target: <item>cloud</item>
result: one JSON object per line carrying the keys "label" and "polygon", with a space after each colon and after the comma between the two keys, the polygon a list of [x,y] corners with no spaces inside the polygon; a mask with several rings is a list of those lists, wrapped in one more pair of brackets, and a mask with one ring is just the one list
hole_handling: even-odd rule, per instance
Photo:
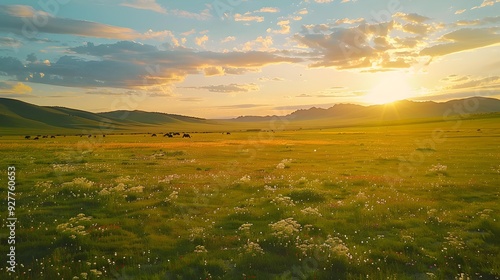
{"label": "cloud", "polygon": [[339,25],[342,24],[358,24],[363,22],[366,20],[363,18],[352,19],[346,18],[342,18],[344,19],[339,19],[335,21],[335,24]]}
{"label": "cloud", "polygon": [[288,20],[282,20],[277,23],[277,25],[281,28],[277,30],[266,29],[268,33],[281,34],[289,34],[290,32],[290,21]]}
{"label": "cloud", "polygon": [[191,89],[199,89],[208,90],[209,92],[222,93],[240,93],[244,92],[244,93],[252,91],[257,91],[260,89],[259,86],[253,83],[245,84],[239,84],[231,83],[233,84],[221,85],[211,85],[207,86],[191,87],[184,87],[182,88]]}
{"label": "cloud", "polygon": [[87,21],[62,18],[55,17],[43,11],[36,10],[29,6],[20,5],[12,6],[0,5],[0,31],[14,33],[30,39],[36,38],[39,33],[64,34],[70,34],[80,36],[114,39],[132,39],[140,37],[140,34],[131,29],[127,28],[108,25]]}
{"label": "cloud", "polygon": [[195,13],[183,10],[173,9],[174,10],[169,10],[168,13],[176,16],[181,17],[199,20],[201,21],[210,19],[212,18],[212,14],[211,14],[209,9],[205,9],[203,10],[199,13]]}
{"label": "cloud", "polygon": [[12,49],[12,50],[20,48],[23,44],[21,41],[15,38],[9,37],[0,37],[0,47],[6,47]]}
{"label": "cloud", "polygon": [[430,20],[430,18],[414,13],[408,13],[410,14],[400,12],[396,12],[398,13],[394,14],[394,17],[402,19],[409,22],[418,23],[422,23],[426,21]]}
{"label": "cloud", "polygon": [[23,83],[19,82],[15,83],[11,82],[4,82],[0,81],[0,94],[24,94],[31,93],[33,89],[29,86]]}
{"label": "cloud", "polygon": [[226,43],[231,41],[235,41],[236,39],[237,38],[233,36],[229,36],[227,37],[222,40],[221,39],[221,43]]}
{"label": "cloud", "polygon": [[234,104],[236,105],[231,105],[217,106],[217,108],[222,109],[243,109],[256,108],[266,106],[268,105],[262,104]]}
{"label": "cloud", "polygon": [[306,8],[302,8],[302,9],[296,12],[296,14],[303,15],[304,15],[308,14],[308,10]]}
{"label": "cloud", "polygon": [[137,9],[140,9],[153,11],[159,13],[166,14],[167,12],[168,11],[157,3],[156,4],[156,0],[132,0],[124,3],[120,4],[121,6],[125,6]]}
{"label": "cloud", "polygon": [[425,48],[420,53],[420,55],[426,55],[436,57],[458,52],[466,51],[484,47],[494,45],[500,43],[500,35],[496,32],[497,28],[478,28],[474,29],[464,28],[449,33],[441,37],[439,41],[449,42]]}
{"label": "cloud", "polygon": [[264,82],[272,81],[276,81],[281,82],[279,81],[283,81],[286,79],[279,77],[270,78],[266,77],[262,77],[258,79],[259,81]]}
{"label": "cloud", "polygon": [[252,21],[258,22],[262,22],[264,21],[264,17],[260,16],[255,16],[250,14],[252,13],[248,12],[244,14],[243,15],[238,13],[237,12],[234,16],[234,20],[237,21],[249,22]]}
{"label": "cloud", "polygon": [[264,7],[260,9],[253,12],[268,13],[278,13],[280,10],[278,8],[274,7]]}
{"label": "cloud", "polygon": [[465,9],[460,9],[462,10],[458,10],[454,13],[458,15],[459,14],[461,14],[465,12],[467,10]]}
{"label": "cloud", "polygon": [[204,35],[200,37],[196,37],[195,39],[195,43],[199,46],[205,45],[204,44],[205,42],[209,40],[207,39],[209,39],[207,35]]}
{"label": "cloud", "polygon": [[474,78],[470,76],[463,76],[457,77],[449,81],[450,85],[446,86],[445,89],[450,90],[461,90],[465,89],[469,90],[474,89],[497,88],[496,89],[500,88],[500,76],[478,77]]}
{"label": "cloud", "polygon": [[[111,87],[131,89],[135,90],[168,91],[168,87],[184,80],[186,76],[202,74],[211,75],[219,75],[223,73],[227,75],[238,75],[252,71],[259,71],[261,67],[272,64],[283,63],[298,63],[301,59],[282,56],[266,52],[253,51],[243,52],[225,52],[197,51],[180,47],[161,50],[154,46],[128,41],[123,41],[112,44],[95,45],[91,43],[81,46],[67,49],[67,54],[49,63],[45,63],[43,58],[36,63],[23,64],[19,59],[11,57],[0,57],[0,73],[21,82],[28,82],[86,88],[102,88]],[[87,59],[82,59],[82,54]]]}
{"label": "cloud", "polygon": [[387,57],[385,51],[392,48],[385,38],[393,28],[393,22],[382,23],[372,24],[363,23],[356,27],[340,28],[335,24],[331,25],[315,25],[303,26],[304,31],[294,36],[295,40],[311,50],[311,59],[313,62],[309,67],[335,67],[339,69],[350,69],[371,67],[375,63],[380,63],[380,59],[391,59]]}
{"label": "cloud", "polygon": [[496,24],[500,23],[500,16],[495,16],[497,17],[486,17],[482,19],[468,20],[460,20],[455,23],[456,26],[475,26],[492,24]]}
{"label": "cloud", "polygon": [[267,51],[273,44],[273,38],[270,36],[262,37],[264,36],[260,36],[255,39],[255,40],[244,43],[243,50],[247,51],[255,49],[258,49],[263,51]]}
{"label": "cloud", "polygon": [[482,8],[495,5],[495,3],[499,3],[500,1],[500,0],[482,0],[484,1],[480,4],[482,5],[472,7],[471,10],[478,9],[478,8]]}

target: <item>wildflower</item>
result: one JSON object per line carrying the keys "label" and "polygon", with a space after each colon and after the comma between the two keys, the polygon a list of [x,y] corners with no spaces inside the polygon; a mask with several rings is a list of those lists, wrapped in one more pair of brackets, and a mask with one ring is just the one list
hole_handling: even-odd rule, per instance
{"label": "wildflower", "polygon": [[251,227],[254,224],[248,223],[244,223],[246,224],[242,224],[239,228],[238,230],[244,232],[249,232]]}
{"label": "wildflower", "polygon": [[127,190],[130,192],[134,192],[139,193],[143,192],[144,188],[144,186],[135,186],[137,187],[133,187]]}
{"label": "wildflower", "polygon": [[447,171],[447,166],[440,164],[436,164],[438,165],[432,165],[428,172],[432,173],[443,174]]}
{"label": "wildflower", "polygon": [[241,182],[247,182],[251,181],[251,177],[248,175],[244,175],[243,177],[239,179]]}
{"label": "wildflower", "polygon": [[279,195],[270,202],[276,205],[291,206],[295,206],[295,204],[293,200],[290,197],[281,195],[282,194],[277,194]]}
{"label": "wildflower", "polygon": [[292,162],[292,159],[284,159],[275,167],[278,169],[283,169],[289,166],[287,165]]}
{"label": "wildflower", "polygon": [[301,210],[302,213],[306,215],[316,215],[321,217],[322,215],[318,210],[318,208],[307,207],[307,208]]}
{"label": "wildflower", "polygon": [[288,238],[299,231],[301,229],[301,225],[296,221],[292,218],[287,218],[274,223],[268,225],[273,229],[271,230],[275,231],[271,234],[280,238]]}
{"label": "wildflower", "polygon": [[197,253],[204,253],[208,252],[204,246],[202,245],[197,245],[195,248],[194,252]]}
{"label": "wildflower", "polygon": [[72,182],[67,182],[62,184],[63,186],[70,187],[76,187],[89,188],[93,186],[94,184],[95,183],[83,177],[73,178]]}
{"label": "wildflower", "polygon": [[253,256],[257,256],[259,253],[260,255],[264,254],[264,251],[258,243],[252,242],[248,240],[246,244],[243,247],[245,253],[250,254]]}

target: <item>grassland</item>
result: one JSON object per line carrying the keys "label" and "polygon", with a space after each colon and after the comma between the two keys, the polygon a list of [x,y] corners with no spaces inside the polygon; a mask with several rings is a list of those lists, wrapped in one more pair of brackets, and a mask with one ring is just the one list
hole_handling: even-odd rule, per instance
{"label": "grassland", "polygon": [[[0,274],[19,279],[499,279],[500,275],[500,123],[496,117],[463,120],[324,129],[283,130],[234,132],[229,135],[218,133],[194,133],[191,139],[155,137],[146,134],[126,135],[109,135],[105,138],[58,137],[54,139],[25,140],[20,136],[5,136],[0,138],[1,167],[13,165],[17,168],[16,245],[18,266],[15,274],[8,274],[3,267]],[[7,251],[7,230],[4,223],[1,230],[0,249],[4,257]],[[6,175],[0,177],[1,192],[6,197]],[[1,209],[2,221],[7,212]]]}

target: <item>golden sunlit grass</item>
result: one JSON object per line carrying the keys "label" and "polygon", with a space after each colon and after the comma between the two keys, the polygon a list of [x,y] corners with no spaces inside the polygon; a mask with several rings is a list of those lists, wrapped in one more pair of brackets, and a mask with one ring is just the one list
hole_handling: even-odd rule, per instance
{"label": "golden sunlit grass", "polygon": [[[215,133],[193,133],[191,139],[154,137],[141,135],[109,135],[105,138],[87,140],[89,145],[78,145],[85,139],[75,136],[37,141],[8,136],[0,138],[1,166],[17,166],[17,258],[23,265],[14,276],[23,279],[280,279],[288,277],[323,279],[366,279],[452,279],[459,277],[493,279],[500,277],[499,246],[500,239],[499,214],[500,156],[496,140],[499,136],[498,118],[463,120],[458,129],[455,122],[434,122],[415,124],[310,130],[278,131],[272,134],[256,132],[234,132],[230,135]],[[435,129],[444,130],[444,140],[432,147],[420,147],[418,143],[431,138]],[[2,236],[0,250],[5,252],[7,244]]]}

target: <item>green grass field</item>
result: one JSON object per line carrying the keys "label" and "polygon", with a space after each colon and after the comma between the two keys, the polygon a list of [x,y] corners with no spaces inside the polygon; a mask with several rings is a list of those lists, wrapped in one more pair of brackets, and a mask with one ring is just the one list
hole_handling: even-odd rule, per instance
{"label": "green grass field", "polygon": [[[58,137],[54,139],[24,140],[22,136],[0,136],[1,193],[4,197],[1,212],[3,222],[7,217],[7,166],[16,166],[16,273],[8,273],[2,263],[0,279],[421,279],[500,279],[500,123],[498,118],[475,118],[445,122],[437,121],[400,125],[290,130],[232,132],[230,136],[219,133],[193,133],[191,139],[155,137],[148,135],[109,135],[105,138]],[[4,259],[9,250],[7,243],[9,233],[5,221],[1,228],[0,251]]]}

